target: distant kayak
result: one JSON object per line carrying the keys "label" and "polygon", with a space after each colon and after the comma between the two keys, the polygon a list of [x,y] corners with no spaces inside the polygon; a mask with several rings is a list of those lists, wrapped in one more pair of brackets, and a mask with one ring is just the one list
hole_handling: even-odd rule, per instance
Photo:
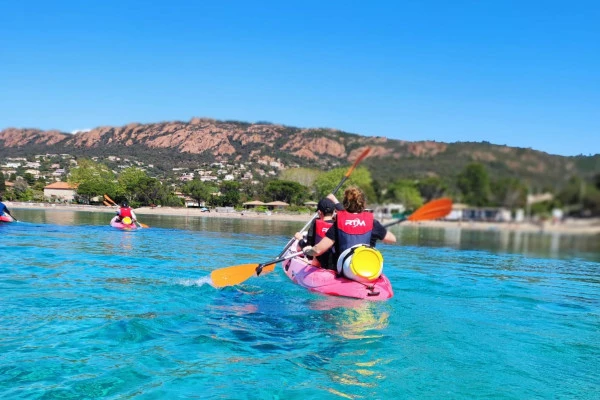
{"label": "distant kayak", "polygon": [[134,223],[127,224],[123,222],[119,221],[117,216],[115,216],[110,222],[110,226],[111,226],[118,229],[125,230],[134,230],[138,228],[136,224]]}
{"label": "distant kayak", "polygon": [[4,215],[0,216],[0,222],[5,222],[7,223],[14,222],[14,219],[8,215]]}
{"label": "distant kayak", "polygon": [[283,262],[283,269],[287,276],[295,283],[311,291],[332,296],[338,296],[362,299],[372,301],[379,301],[386,300],[394,296],[392,286],[387,277],[382,274],[380,277],[369,283],[361,283],[342,277],[337,277],[335,271],[325,269],[311,265],[309,260],[301,256],[299,256]]}

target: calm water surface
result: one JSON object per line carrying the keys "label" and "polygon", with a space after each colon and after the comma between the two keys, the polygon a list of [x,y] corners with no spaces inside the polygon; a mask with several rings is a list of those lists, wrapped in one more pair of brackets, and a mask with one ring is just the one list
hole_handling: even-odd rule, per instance
{"label": "calm water surface", "polygon": [[395,287],[395,297],[386,302],[373,304],[312,294],[290,282],[281,270],[250,280],[240,286],[218,290],[206,283],[210,271],[230,265],[263,262],[275,257],[302,223],[151,216],[140,218],[152,228],[128,233],[109,228],[110,214],[84,212],[16,210],[22,222],[0,226],[0,397],[10,399],[128,398],[145,399],[186,398],[217,399],[381,399],[400,398],[597,399],[600,386],[600,236],[574,236],[394,227],[400,243],[380,246],[385,259],[385,271]]}

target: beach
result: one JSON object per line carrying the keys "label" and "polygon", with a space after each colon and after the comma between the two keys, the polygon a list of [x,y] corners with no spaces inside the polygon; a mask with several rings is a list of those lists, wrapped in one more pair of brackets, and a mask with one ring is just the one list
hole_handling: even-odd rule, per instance
{"label": "beach", "polygon": [[[493,230],[554,233],[595,235],[600,233],[600,218],[578,219],[568,218],[562,221],[524,222],[490,222],[468,221],[452,221],[440,220],[412,222],[408,221],[403,222],[402,226],[429,227],[452,229],[475,230]],[[198,208],[170,207],[141,207],[134,210],[137,216],[150,215],[164,215],[190,217],[239,219],[266,219],[270,220],[306,222],[314,215],[310,213],[288,213],[284,211],[258,212],[249,210],[229,212],[218,212],[214,210],[203,212]],[[61,210],[112,213],[116,212],[114,207],[72,204],[28,202],[16,202],[4,201],[6,205],[18,219],[18,209]],[[382,219],[382,223],[393,221],[392,219]]]}

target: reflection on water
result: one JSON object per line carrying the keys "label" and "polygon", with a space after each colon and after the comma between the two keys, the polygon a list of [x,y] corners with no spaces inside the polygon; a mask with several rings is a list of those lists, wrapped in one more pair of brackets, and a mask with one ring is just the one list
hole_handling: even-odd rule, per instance
{"label": "reflection on water", "polygon": [[450,247],[458,249],[481,250],[488,250],[496,252],[507,252],[553,258],[578,257],[593,260],[600,260],[600,235],[577,235],[569,234],[513,231],[505,230],[490,230],[486,231],[472,230],[465,230],[458,228],[402,227],[393,228],[400,244],[405,245]]}
{"label": "reflection on water", "polygon": [[47,210],[28,210],[18,209],[19,220],[23,222],[39,223],[61,225],[108,225],[114,214],[111,213],[83,211],[65,210],[55,210],[51,209]]}
{"label": "reflection on water", "polygon": [[[186,230],[262,234],[266,234],[290,236],[303,226],[305,222],[281,221],[261,219],[261,220],[238,218],[226,218],[195,216],[143,215],[139,215],[138,220],[152,227],[181,229]],[[110,219],[115,215],[111,212],[78,211],[54,209],[38,210],[18,209],[17,214],[20,221],[31,223],[43,223],[61,225],[104,225],[109,226]]]}
{"label": "reflection on water", "polygon": [[[498,252],[508,252],[554,258],[577,257],[594,260],[600,260],[600,235],[585,235],[497,230],[480,231],[455,228],[438,228],[400,225],[392,228],[398,239],[398,244],[404,246],[424,246],[487,250]],[[303,226],[304,222],[265,220],[220,218],[199,216],[177,216],[145,215],[138,218],[151,227],[170,228],[197,231],[229,232],[237,234],[241,233],[290,237]],[[26,222],[62,225],[108,225],[113,213],[103,212],[60,210],[51,209],[45,210],[36,210],[18,209],[19,219]],[[125,240],[122,247],[129,248]],[[276,238],[284,243],[286,239]]]}
{"label": "reflection on water", "polygon": [[384,350],[388,339],[387,334],[390,321],[390,314],[385,309],[384,305],[352,299],[330,298],[324,298],[310,302],[311,309],[324,310],[331,308],[330,312],[325,311],[322,315],[323,321],[327,323],[328,334],[332,342],[332,348],[329,354],[333,368],[328,368],[328,374],[331,381],[339,385],[340,391],[329,387],[328,391],[339,397],[356,398],[359,392],[371,390],[378,387],[387,377],[382,366],[389,364],[393,361],[389,354]]}

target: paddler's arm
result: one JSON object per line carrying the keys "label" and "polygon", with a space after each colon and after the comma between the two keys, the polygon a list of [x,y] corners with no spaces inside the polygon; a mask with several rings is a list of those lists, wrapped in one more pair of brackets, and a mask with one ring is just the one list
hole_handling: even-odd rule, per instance
{"label": "paddler's arm", "polygon": [[308,246],[303,249],[304,254],[308,256],[316,256],[320,255],[331,248],[333,246],[334,242],[334,241],[327,237],[324,237],[317,245],[313,246]]}
{"label": "paddler's arm", "polygon": [[331,193],[326,196],[326,197],[333,201],[334,205],[335,203],[336,210],[340,211],[344,210],[344,208],[337,198],[333,193]]}
{"label": "paddler's arm", "polygon": [[396,239],[395,235],[384,227],[382,225],[378,220],[374,220],[374,231],[375,237],[380,238],[382,238],[383,243],[392,244],[392,243],[396,243]]}
{"label": "paddler's arm", "polygon": [[397,240],[394,234],[388,231],[386,234],[386,235],[382,241],[384,242],[382,243],[391,244],[396,243]]}

